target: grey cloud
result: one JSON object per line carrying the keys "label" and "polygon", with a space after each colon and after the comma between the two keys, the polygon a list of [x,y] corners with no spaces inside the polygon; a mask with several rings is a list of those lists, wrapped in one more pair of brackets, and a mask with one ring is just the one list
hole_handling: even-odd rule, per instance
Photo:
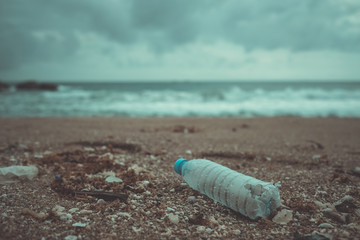
{"label": "grey cloud", "polygon": [[[268,49],[285,48],[296,51],[301,51],[321,49],[333,49],[341,51],[359,51],[360,29],[359,23],[349,21],[343,18],[352,14],[360,13],[359,4],[348,2],[332,1],[314,1],[310,0],[296,1],[261,1],[257,0],[230,1],[191,0],[113,1],[83,0],[74,1],[70,0],[53,1],[39,0],[14,0],[0,2],[0,52],[1,56],[0,69],[9,69],[31,61],[49,61],[60,60],[72,56],[80,45],[79,41],[76,37],[76,33],[90,33],[104,37],[117,44],[126,45],[136,44],[140,42],[145,43],[151,49],[159,54],[198,40],[208,42],[220,40],[232,42],[243,46],[247,49]],[[37,31],[51,31],[60,35],[62,40],[56,39],[51,34],[40,39],[33,33]]]}

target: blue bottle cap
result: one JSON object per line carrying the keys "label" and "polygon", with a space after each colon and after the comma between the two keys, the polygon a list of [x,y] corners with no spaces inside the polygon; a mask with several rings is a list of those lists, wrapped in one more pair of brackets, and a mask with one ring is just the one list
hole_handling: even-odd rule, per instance
{"label": "blue bottle cap", "polygon": [[178,159],[175,163],[174,168],[175,172],[179,174],[180,175],[181,175],[182,169],[182,167],[188,160],[182,158]]}

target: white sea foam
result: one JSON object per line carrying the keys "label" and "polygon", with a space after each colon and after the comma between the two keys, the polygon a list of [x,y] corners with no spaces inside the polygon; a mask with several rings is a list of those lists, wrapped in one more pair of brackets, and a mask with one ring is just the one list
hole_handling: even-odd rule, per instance
{"label": "white sea foam", "polygon": [[0,116],[90,116],[94,115],[103,116],[223,116],[239,116],[243,117],[288,115],[308,117],[322,116],[355,117],[360,117],[360,88],[325,88],[318,87],[314,88],[304,87],[299,88],[285,87],[276,89],[256,87],[248,89],[231,86],[212,88],[183,87],[179,89],[169,87],[156,89],[146,88],[128,89],[121,87],[104,87],[87,88],[79,86],[61,86],[57,92],[9,92],[0,94]]}

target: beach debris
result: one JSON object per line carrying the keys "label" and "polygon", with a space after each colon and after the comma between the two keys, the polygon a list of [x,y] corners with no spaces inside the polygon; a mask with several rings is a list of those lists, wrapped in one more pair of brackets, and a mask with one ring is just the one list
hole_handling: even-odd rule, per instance
{"label": "beach debris", "polygon": [[0,184],[3,184],[16,182],[23,179],[32,180],[38,173],[38,169],[35,165],[31,165],[29,166],[12,166],[0,168]]}
{"label": "beach debris", "polygon": [[339,201],[335,203],[334,202],[335,207],[338,212],[347,213],[353,213],[357,208],[357,206],[355,204],[355,199],[352,197],[348,195],[346,195]]}
{"label": "beach debris", "polygon": [[172,132],[177,133],[186,133],[184,134],[190,133],[194,133],[198,131],[195,127],[189,127],[182,125],[176,125],[172,128]]}
{"label": "beach debris", "polygon": [[22,210],[22,214],[31,216],[32,217],[38,220],[43,221],[47,219],[47,217],[48,219],[50,215],[48,212],[47,214],[43,213],[39,213],[29,209],[30,208],[25,208],[23,209]]}
{"label": "beach debris", "polygon": [[174,224],[178,224],[179,223],[179,219],[178,215],[172,213],[168,213],[170,214],[167,214],[167,216],[171,223],[172,222]]}
{"label": "beach debris", "polygon": [[302,236],[297,232],[294,233],[294,238],[292,239],[297,240],[328,240],[330,239],[326,237],[317,233],[304,235]]}
{"label": "beach debris", "polygon": [[328,223],[322,223],[321,225],[320,223],[318,227],[322,228],[326,228],[330,229],[334,228],[334,226]]}
{"label": "beach debris", "polygon": [[130,143],[119,142],[113,141],[96,141],[92,142],[88,141],[79,141],[77,142],[72,142],[68,144],[71,145],[80,145],[86,147],[90,147],[94,149],[94,148],[99,147],[106,147],[101,150],[106,150],[107,148],[111,150],[116,149],[118,149],[133,153],[136,152],[140,152],[141,150],[141,146],[136,144]]}
{"label": "beach debris", "polygon": [[85,223],[77,222],[71,225],[74,227],[85,227],[88,225]]}
{"label": "beach debris", "polygon": [[321,143],[311,140],[306,140],[307,142],[312,143],[313,148],[318,149],[324,149],[324,147]]}
{"label": "beach debris", "polygon": [[117,199],[121,199],[120,200],[125,202],[128,198],[128,194],[122,193],[109,192],[101,191],[75,191],[76,196],[77,195],[90,196],[107,201],[113,201]]}
{"label": "beach debris", "polygon": [[73,235],[68,235],[63,239],[68,240],[76,240],[79,238],[77,236]]}
{"label": "beach debris", "polygon": [[[254,220],[259,217],[269,217],[280,205],[280,194],[278,188],[269,182],[264,182],[252,177],[242,174],[212,161],[204,159],[196,159],[189,161],[180,157],[176,162],[174,166],[174,171],[183,177],[183,178],[193,189],[205,194],[214,200]],[[225,179],[230,175],[232,176],[232,180],[231,184],[227,183]],[[210,194],[211,191],[219,191],[218,194]],[[217,169],[217,171],[208,171],[208,169]]]}
{"label": "beach debris", "polygon": [[293,211],[291,210],[286,209],[282,209],[282,210],[278,212],[272,220],[274,222],[279,224],[284,225],[288,224],[293,218]]}
{"label": "beach debris", "polygon": [[360,176],[360,167],[356,167],[352,169],[351,168],[351,173],[356,176]]}
{"label": "beach debris", "polygon": [[110,176],[106,178],[105,181],[109,183],[115,183],[113,182],[118,183],[122,183],[123,181],[123,180],[117,177],[114,176]]}
{"label": "beach debris", "polygon": [[201,225],[205,226],[209,225],[210,221],[204,217],[205,216],[201,213],[196,213],[198,214],[192,215],[190,216],[188,221],[190,224],[197,225]]}
{"label": "beach debris", "polygon": [[323,214],[324,216],[340,223],[347,223],[347,215],[338,213],[337,211],[336,213],[336,210],[328,208],[323,210]]}

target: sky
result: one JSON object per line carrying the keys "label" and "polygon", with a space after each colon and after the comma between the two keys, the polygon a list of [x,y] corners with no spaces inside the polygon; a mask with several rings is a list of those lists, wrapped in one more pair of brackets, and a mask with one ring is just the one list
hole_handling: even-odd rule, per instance
{"label": "sky", "polygon": [[360,0],[295,0],[279,1],[245,0],[101,0],[2,0],[0,4],[0,79],[7,81],[17,81],[31,79],[42,81],[156,81],[193,80],[197,81],[216,80],[314,80],[327,81],[360,80]]}

